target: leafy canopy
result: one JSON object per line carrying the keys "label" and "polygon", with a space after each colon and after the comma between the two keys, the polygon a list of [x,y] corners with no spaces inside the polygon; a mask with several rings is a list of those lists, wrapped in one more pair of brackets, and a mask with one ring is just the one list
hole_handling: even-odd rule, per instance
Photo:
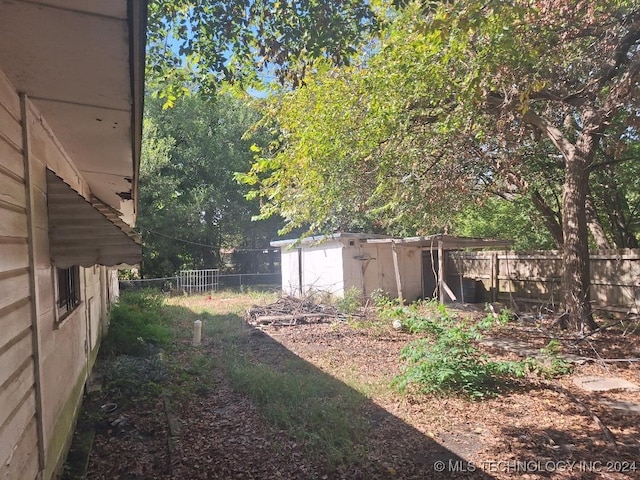
{"label": "leafy canopy", "polygon": [[296,86],[302,84],[317,59],[323,59],[335,65],[348,65],[351,56],[371,31],[378,29],[378,22],[375,10],[383,9],[383,2],[359,0],[329,1],[319,0],[154,0],[149,5],[148,69],[147,76],[152,90],[160,91],[168,107],[186,90],[197,89],[206,94],[212,94],[221,81],[237,81],[255,86],[275,80],[281,83]]}
{"label": "leafy canopy", "polygon": [[[249,173],[241,179],[254,187],[254,195],[261,198],[263,216],[281,213],[288,222],[288,229],[310,224],[310,230],[367,229],[411,234],[452,226],[452,215],[491,194],[509,198],[535,199],[534,206],[548,215],[546,224],[558,223],[560,212],[554,209],[561,193],[567,151],[558,149],[556,141],[544,127],[553,124],[567,142],[575,142],[581,130],[584,105],[603,108],[614,83],[621,79],[625,64],[637,55],[637,47],[626,50],[622,58],[615,58],[616,48],[633,32],[638,21],[633,2],[620,0],[614,2],[573,0],[569,2],[548,1],[530,2],[445,2],[434,4],[417,2],[407,6],[387,29],[372,54],[358,64],[316,73],[304,89],[288,92],[272,101],[264,124],[280,130],[280,137],[268,150],[262,150]],[[610,116],[618,121],[607,123],[608,138],[621,140],[610,151],[625,151],[634,135],[625,134],[637,106],[637,96],[626,94]],[[614,73],[606,69],[613,60],[620,64]]]}

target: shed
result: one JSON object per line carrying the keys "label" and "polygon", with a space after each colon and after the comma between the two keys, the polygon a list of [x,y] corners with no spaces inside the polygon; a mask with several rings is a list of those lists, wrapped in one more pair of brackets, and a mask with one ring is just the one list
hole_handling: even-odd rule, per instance
{"label": "shed", "polygon": [[411,301],[421,298],[438,298],[442,301],[474,301],[471,284],[474,279],[464,279],[458,274],[448,275],[446,252],[453,250],[508,247],[513,242],[501,240],[457,237],[441,234],[419,237],[395,238],[388,236],[357,233],[337,233],[332,235],[273,241],[270,245],[282,248],[282,291],[290,295],[299,296],[314,292],[341,296],[352,287],[360,291],[368,298],[374,290],[382,290],[394,298]]}

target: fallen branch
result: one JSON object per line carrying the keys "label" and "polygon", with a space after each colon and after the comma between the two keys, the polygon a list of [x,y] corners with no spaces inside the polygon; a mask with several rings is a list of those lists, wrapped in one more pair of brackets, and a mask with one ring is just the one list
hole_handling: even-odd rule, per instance
{"label": "fallen branch", "polygon": [[598,358],[584,357],[580,357],[581,360],[586,361],[584,362],[589,361],[598,363],[602,362],[603,363],[608,363],[627,362],[632,363],[636,362],[640,362],[640,358],[632,358],[610,359]]}
{"label": "fallen branch", "polygon": [[320,319],[329,318],[338,318],[338,315],[333,315],[318,313],[301,313],[299,314],[271,315],[256,316],[255,319],[251,323],[258,325],[264,325],[273,324],[277,322],[292,321],[303,320],[311,318],[316,318]]}

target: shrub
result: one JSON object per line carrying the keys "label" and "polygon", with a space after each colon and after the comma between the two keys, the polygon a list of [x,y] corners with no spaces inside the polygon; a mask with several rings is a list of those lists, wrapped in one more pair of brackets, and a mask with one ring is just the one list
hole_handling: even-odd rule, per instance
{"label": "shrub", "polygon": [[362,293],[358,288],[352,287],[345,291],[343,297],[337,299],[336,303],[336,307],[338,311],[344,314],[350,315],[356,313],[362,305]]}
{"label": "shrub", "polygon": [[122,293],[117,303],[112,306],[110,313],[110,324],[109,331],[102,345],[103,352],[112,355],[120,355],[124,354],[138,356],[143,355],[148,352],[151,345],[162,346],[168,343],[170,336],[170,330],[166,320],[164,310],[164,298],[161,293],[151,290],[145,290],[137,292],[128,291]]}
{"label": "shrub", "polygon": [[493,361],[479,351],[475,343],[482,338],[481,331],[490,327],[485,320],[475,324],[467,325],[448,311],[445,306],[436,302],[430,302],[427,306],[428,316],[423,315],[416,306],[391,309],[392,315],[403,315],[403,327],[410,332],[426,334],[426,337],[410,343],[401,352],[401,359],[406,362],[403,372],[393,380],[393,385],[402,391],[413,385],[422,393],[459,393],[475,398],[494,395],[500,385],[512,379],[524,377],[529,370],[535,369],[535,362],[527,360],[521,362]]}

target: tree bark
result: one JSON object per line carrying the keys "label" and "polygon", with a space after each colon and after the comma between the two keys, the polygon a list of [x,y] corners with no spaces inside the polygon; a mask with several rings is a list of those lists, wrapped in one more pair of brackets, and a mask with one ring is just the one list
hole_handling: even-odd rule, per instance
{"label": "tree bark", "polygon": [[[579,136],[575,146],[570,155],[565,156],[566,164],[565,179],[563,187],[563,205],[562,218],[564,238],[563,255],[564,273],[562,279],[562,284],[564,295],[564,307],[566,311],[565,326],[578,330],[598,328],[593,318],[590,300],[590,262],[588,244],[588,230],[586,208],[589,174],[589,165],[596,141],[593,136],[588,133],[583,132]],[[587,112],[583,118],[586,120],[591,116],[591,112]]]}
{"label": "tree bark", "polygon": [[587,107],[583,112],[583,130],[579,134],[575,145],[570,142],[561,130],[531,110],[525,113],[524,120],[540,129],[552,142],[563,155],[566,165],[562,204],[563,256],[563,266],[562,287],[564,294],[564,304],[565,314],[562,318],[564,327],[579,330],[598,328],[593,318],[590,300],[590,278],[587,217],[585,208],[588,188],[589,167],[597,145],[596,130],[593,126],[598,125],[596,112]]}

